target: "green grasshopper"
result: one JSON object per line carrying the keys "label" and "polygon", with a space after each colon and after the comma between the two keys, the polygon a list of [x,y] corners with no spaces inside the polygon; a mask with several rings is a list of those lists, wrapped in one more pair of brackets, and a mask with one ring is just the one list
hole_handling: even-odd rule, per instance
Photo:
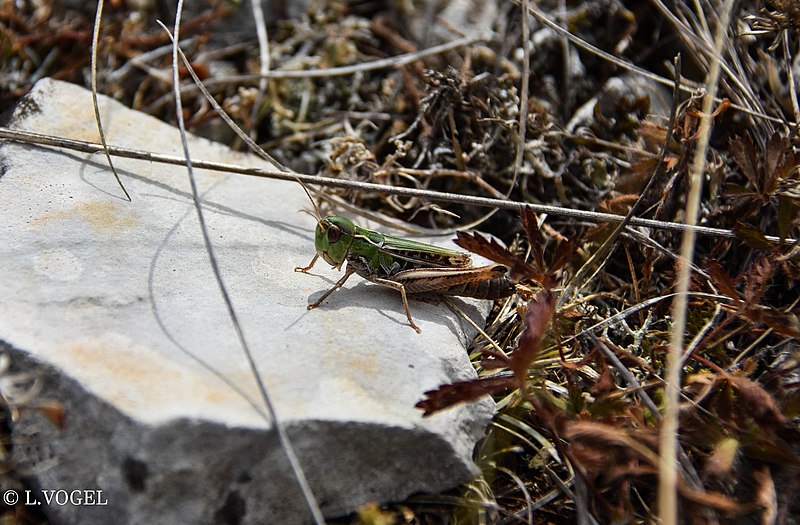
{"label": "green grasshopper", "polygon": [[316,254],[307,267],[295,267],[295,271],[307,273],[320,257],[338,270],[347,262],[344,276],[315,302],[306,307],[310,310],[317,307],[333,292],[342,286],[353,273],[379,285],[395,289],[400,292],[410,327],[419,333],[421,329],[413,322],[408,303],[407,295],[425,293],[486,299],[497,299],[510,296],[515,292],[515,286],[506,276],[508,269],[502,265],[493,265],[474,267],[468,254],[435,246],[430,244],[392,236],[357,226],[347,218],[335,215],[329,215],[322,219],[317,211],[317,224],[315,232]]}

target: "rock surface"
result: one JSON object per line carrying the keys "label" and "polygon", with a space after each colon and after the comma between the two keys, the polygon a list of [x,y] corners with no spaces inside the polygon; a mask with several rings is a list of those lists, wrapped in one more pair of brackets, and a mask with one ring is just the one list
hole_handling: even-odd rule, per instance
{"label": "rock surface", "polygon": [[[45,505],[46,514],[58,523],[304,523],[311,520],[269,422],[212,275],[197,224],[185,168],[118,158],[114,162],[133,201],[124,200],[102,156],[0,141],[0,340],[19,368],[38,368],[45,378],[44,396],[60,399],[66,409],[66,428],[58,429],[34,413],[24,413],[15,428],[17,436],[34,436],[49,449],[47,462],[23,446],[15,448],[18,464],[32,464],[33,485],[44,490],[102,490],[107,506]],[[414,406],[426,389],[474,375],[463,347],[472,334],[464,321],[442,304],[412,301],[412,314],[423,331],[419,336],[407,325],[399,294],[354,278],[315,311],[305,309],[342,275],[320,262],[309,275],[293,272],[293,267],[306,265],[313,255],[313,218],[297,211],[311,206],[297,184],[198,170],[196,175],[222,272],[257,363],[324,513],[329,516],[345,514],[370,501],[399,500],[415,492],[437,492],[469,479],[476,471],[470,456],[495,407],[489,400],[423,419]],[[98,142],[89,91],[63,82],[43,80],[7,118],[8,127]],[[178,130],[101,96],[100,105],[109,144],[182,156]],[[193,158],[262,166],[264,162],[202,139],[190,138]],[[487,303],[460,302],[476,320],[486,313]]]}
{"label": "rock surface", "polygon": [[490,38],[498,17],[499,9],[497,0],[446,0],[438,1],[413,2],[413,4],[397,3],[396,8],[404,26],[406,26],[416,42],[420,43],[423,47],[430,46],[465,36],[486,39]]}

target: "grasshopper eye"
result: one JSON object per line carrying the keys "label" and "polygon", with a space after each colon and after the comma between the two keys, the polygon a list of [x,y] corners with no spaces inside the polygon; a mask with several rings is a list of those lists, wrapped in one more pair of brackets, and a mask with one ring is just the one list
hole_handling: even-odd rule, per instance
{"label": "grasshopper eye", "polygon": [[341,229],[335,226],[331,226],[327,231],[327,238],[329,243],[334,244],[340,240],[341,236]]}

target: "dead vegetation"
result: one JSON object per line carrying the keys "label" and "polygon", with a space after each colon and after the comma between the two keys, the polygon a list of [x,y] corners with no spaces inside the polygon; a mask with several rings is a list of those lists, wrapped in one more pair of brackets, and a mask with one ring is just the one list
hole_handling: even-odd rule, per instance
{"label": "dead vegetation", "polygon": [[[698,224],[730,230],[732,237],[698,236],[689,291],[679,418],[677,491],[683,523],[797,523],[799,500],[800,256],[800,191],[797,90],[800,1],[739,2],[730,21],[723,49],[713,49],[713,34],[719,24],[719,2],[632,2],[593,0],[585,2],[546,2],[532,7],[531,36],[523,39],[520,3],[497,1],[492,35],[434,54],[414,56],[434,43],[432,27],[448,27],[425,2],[315,2],[304,16],[269,19],[271,76],[260,90],[258,53],[252,43],[226,38],[225,21],[246,7],[220,2],[188,16],[181,39],[184,52],[219,104],[273,156],[298,171],[382,184],[626,214],[669,222],[684,223],[692,160],[701,134],[701,86],[715,56],[721,59],[722,73],[704,165]],[[377,210],[424,227],[451,228],[471,225],[502,240],[504,245],[475,233],[459,235],[460,246],[506,265],[529,285],[518,296],[497,304],[485,338],[477,338],[470,351],[481,378],[428,392],[419,405],[427,414],[492,393],[501,409],[476,456],[484,476],[451,495],[415,497],[401,505],[364,508],[354,520],[366,523],[646,523],[658,519],[659,436],[663,429],[664,383],[681,238],[679,231],[629,227],[502,211],[491,214],[472,206],[342,189],[330,193],[364,210]],[[43,75],[86,84],[92,17],[49,2],[5,2],[0,9],[0,104],[6,108]],[[172,16],[161,5],[135,10],[117,1],[109,7],[100,36],[99,90],[167,121],[175,121],[170,89],[168,37],[151,21]],[[184,113],[190,131],[235,144],[235,139],[186,75]],[[528,114],[520,117],[524,46],[530,46]],[[567,36],[544,25],[539,12],[569,32]],[[409,59],[373,69],[370,65],[399,55]],[[674,57],[680,53],[683,65],[676,83]],[[593,48],[623,59],[615,64]],[[514,165],[523,135],[521,164]]]}

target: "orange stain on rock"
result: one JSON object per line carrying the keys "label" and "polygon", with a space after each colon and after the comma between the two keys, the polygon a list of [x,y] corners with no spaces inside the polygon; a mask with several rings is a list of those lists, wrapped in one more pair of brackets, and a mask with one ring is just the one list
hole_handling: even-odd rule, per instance
{"label": "orange stain on rock", "polygon": [[238,401],[238,395],[225,385],[220,385],[216,379],[182,366],[141,345],[126,346],[117,336],[92,340],[73,342],[62,347],[58,357],[70,362],[72,367],[79,371],[78,377],[89,384],[102,385],[97,393],[120,406],[131,406],[133,410],[150,407],[156,410],[175,403],[182,405],[199,403],[220,409]]}
{"label": "orange stain on rock", "polygon": [[90,225],[96,234],[109,233],[114,233],[127,230],[134,226],[137,221],[137,214],[124,208],[117,203],[106,201],[95,201],[76,205],[68,209],[43,216],[30,222],[31,227],[39,227],[55,221],[64,221],[78,219],[85,223]]}

